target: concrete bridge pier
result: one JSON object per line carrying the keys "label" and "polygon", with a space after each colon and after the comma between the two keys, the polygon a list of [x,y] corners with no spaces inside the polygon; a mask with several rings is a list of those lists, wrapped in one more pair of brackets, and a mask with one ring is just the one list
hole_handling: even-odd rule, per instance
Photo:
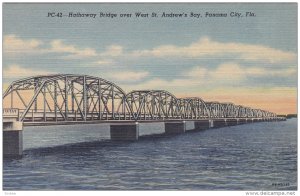
{"label": "concrete bridge pier", "polygon": [[196,130],[195,127],[195,121],[185,121],[185,131],[195,131]]}
{"label": "concrete bridge pier", "polygon": [[139,137],[139,123],[137,122],[135,123],[121,123],[111,124],[110,126],[110,130],[111,140],[116,141],[137,141]]}
{"label": "concrete bridge pier", "polygon": [[202,130],[205,130],[210,128],[210,120],[198,120],[194,122],[195,130],[200,130],[198,131]]}
{"label": "concrete bridge pier", "polygon": [[165,133],[168,134],[177,134],[184,133],[186,130],[186,121],[177,121],[173,122],[165,122]]}
{"label": "concrete bridge pier", "polygon": [[8,119],[3,119],[3,153],[4,157],[17,157],[22,156],[23,148],[23,123],[19,121]]}
{"label": "concrete bridge pier", "polygon": [[214,120],[209,120],[209,128],[214,128]]}

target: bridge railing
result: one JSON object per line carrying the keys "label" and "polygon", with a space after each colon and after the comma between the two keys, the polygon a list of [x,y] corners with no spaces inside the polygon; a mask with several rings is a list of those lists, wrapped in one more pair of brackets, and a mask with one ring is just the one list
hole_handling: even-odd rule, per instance
{"label": "bridge railing", "polygon": [[[117,113],[105,112],[101,112],[101,118],[99,118],[99,113],[94,112],[90,112],[86,114],[86,119],[82,119],[79,112],[68,112],[68,118],[66,119],[60,116],[56,115],[52,112],[45,112],[41,110],[29,110],[25,117],[23,121],[26,122],[35,122],[70,121],[94,121],[117,120],[150,120],[148,121],[155,120],[190,120],[213,119],[229,119],[236,118],[241,119],[245,118],[249,119],[261,119],[265,118],[268,119],[273,117],[247,116],[234,116],[236,117],[228,116],[188,116],[184,114],[176,116],[169,117],[157,115],[154,116],[141,114],[138,118],[134,118],[137,114],[132,115],[128,113],[129,114]],[[18,115],[4,115],[4,118],[12,118],[18,119],[22,114],[25,110],[18,110]],[[10,110],[9,108],[4,110]]]}
{"label": "bridge railing", "polygon": [[17,108],[3,108],[2,113],[4,122],[7,119],[16,119],[18,121],[20,117],[20,110]]}

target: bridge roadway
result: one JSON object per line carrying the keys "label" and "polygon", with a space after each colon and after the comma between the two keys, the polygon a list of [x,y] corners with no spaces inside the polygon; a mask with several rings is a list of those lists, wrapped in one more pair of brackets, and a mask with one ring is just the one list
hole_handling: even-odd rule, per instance
{"label": "bridge roadway", "polygon": [[[212,119],[188,119],[184,120],[178,119],[155,120],[137,120],[139,121],[131,120],[103,120],[83,121],[50,121],[46,122],[40,121],[33,122],[29,121],[27,122],[23,122],[23,126],[47,126],[60,125],[89,124],[108,124],[106,123],[113,124],[118,124],[139,123],[145,123],[166,122],[191,122],[216,121],[224,121],[224,123],[232,125],[236,125],[241,124],[238,122],[245,122],[249,123],[258,122],[264,122],[281,121],[286,119],[284,118],[273,118],[268,119],[256,118],[216,118]],[[236,123],[231,123],[234,122]]]}

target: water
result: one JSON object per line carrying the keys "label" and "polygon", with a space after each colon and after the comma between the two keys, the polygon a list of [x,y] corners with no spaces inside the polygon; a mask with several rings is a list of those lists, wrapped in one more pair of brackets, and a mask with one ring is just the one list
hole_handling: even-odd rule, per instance
{"label": "water", "polygon": [[26,150],[22,159],[16,160],[4,160],[3,169],[3,184],[4,190],[297,190],[297,118],[280,122],[266,122],[214,129],[198,132],[192,132],[174,136],[154,137],[141,138],[138,142],[112,142],[107,140],[54,147]]}

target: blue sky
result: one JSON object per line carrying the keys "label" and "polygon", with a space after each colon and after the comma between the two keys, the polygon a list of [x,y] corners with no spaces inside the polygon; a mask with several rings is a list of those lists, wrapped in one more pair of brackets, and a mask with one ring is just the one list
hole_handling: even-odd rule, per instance
{"label": "blue sky", "polygon": [[[281,102],[286,98],[286,102],[293,102],[287,111],[296,111],[297,73],[297,4],[293,3],[275,4],[277,3],[254,4],[229,3],[223,4],[146,4],[3,4],[3,79],[4,87],[14,80],[26,76],[41,74],[64,73],[86,74],[100,77],[113,81],[127,92],[134,89],[166,89],[178,96],[190,95],[203,97],[210,100],[230,101],[271,110],[281,111],[283,106],[275,106],[277,102]],[[76,13],[133,13],[132,18],[100,18],[97,14],[96,18],[51,18],[47,17],[48,12],[61,12],[67,15],[71,12]],[[170,13],[201,13],[203,18],[161,18],[134,18],[134,12],[150,13],[155,12],[160,16],[163,12]],[[243,18],[229,17],[224,18],[210,17],[204,17],[206,12],[215,13],[225,13],[238,12],[243,14]],[[245,12],[254,12],[257,17],[245,17]]]}

